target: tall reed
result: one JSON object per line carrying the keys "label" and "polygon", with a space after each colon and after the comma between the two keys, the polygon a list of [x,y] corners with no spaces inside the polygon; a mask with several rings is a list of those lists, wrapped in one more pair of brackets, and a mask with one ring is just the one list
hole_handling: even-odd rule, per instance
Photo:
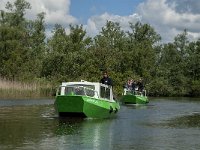
{"label": "tall reed", "polygon": [[52,94],[54,90],[50,84],[48,83],[42,83],[34,81],[32,83],[28,83],[16,81],[12,81],[0,78],[0,98],[3,99],[16,99],[33,98],[37,98],[52,97]]}

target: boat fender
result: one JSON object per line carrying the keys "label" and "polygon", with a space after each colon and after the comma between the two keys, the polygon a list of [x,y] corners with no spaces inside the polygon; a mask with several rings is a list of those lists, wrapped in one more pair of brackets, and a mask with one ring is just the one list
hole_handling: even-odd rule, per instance
{"label": "boat fender", "polygon": [[113,111],[113,109],[110,105],[110,109],[109,113],[112,113]]}
{"label": "boat fender", "polygon": [[117,107],[116,109],[115,107],[115,113],[119,112],[118,111]]}

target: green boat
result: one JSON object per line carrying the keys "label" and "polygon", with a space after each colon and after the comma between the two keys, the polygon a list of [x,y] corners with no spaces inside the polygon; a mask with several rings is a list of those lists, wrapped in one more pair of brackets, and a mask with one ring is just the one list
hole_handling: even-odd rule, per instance
{"label": "green boat", "polygon": [[57,112],[59,116],[77,117],[98,118],[106,118],[110,117],[115,116],[118,111],[120,108],[119,102],[115,101],[113,98],[113,94],[112,87],[100,83],[94,82],[80,81],[82,82],[63,82],[59,88],[58,88],[54,105]]}
{"label": "green boat", "polygon": [[146,90],[142,90],[144,91],[142,92],[135,91],[134,93],[131,91],[125,89],[123,94],[121,98],[121,102],[125,104],[145,104],[149,103],[148,97],[146,95]]}

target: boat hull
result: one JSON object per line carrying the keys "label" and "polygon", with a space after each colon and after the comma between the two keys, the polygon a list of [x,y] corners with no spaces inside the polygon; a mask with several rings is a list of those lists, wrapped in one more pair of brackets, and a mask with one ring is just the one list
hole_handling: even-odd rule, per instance
{"label": "boat hull", "polygon": [[121,102],[127,104],[145,104],[149,103],[149,101],[147,97],[148,96],[138,95],[123,95],[121,99]]}
{"label": "boat hull", "polygon": [[78,96],[74,95],[74,96],[63,95],[59,95],[60,96],[57,96],[54,105],[55,103],[55,108],[59,116],[78,117],[98,118],[106,118],[114,116],[118,111],[120,108],[119,103],[114,101],[104,100],[94,98],[86,96]]}

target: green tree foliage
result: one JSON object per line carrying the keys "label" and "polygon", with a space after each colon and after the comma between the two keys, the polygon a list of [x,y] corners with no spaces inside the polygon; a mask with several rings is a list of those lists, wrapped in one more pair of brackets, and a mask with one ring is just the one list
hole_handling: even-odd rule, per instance
{"label": "green tree foliage", "polygon": [[45,35],[44,18],[45,14],[43,13],[41,13],[37,15],[37,19],[33,21],[29,21],[28,24],[27,28],[29,36],[28,42],[27,46],[30,47],[27,53],[27,59],[26,63],[24,63],[23,67],[24,69],[23,74],[23,78],[27,80],[33,77],[38,78],[40,77],[42,68],[42,63],[44,59],[45,51],[45,41],[44,41],[46,37]]}
{"label": "green tree foliage", "polygon": [[119,96],[123,89],[123,85],[129,77],[135,80],[140,78],[144,79],[148,93],[152,96],[200,96],[200,40],[190,42],[186,30],[176,36],[172,42],[160,44],[161,38],[151,25],[138,22],[134,24],[130,22],[130,28],[128,32],[122,30],[118,22],[107,21],[99,33],[94,38],[88,37],[82,25],[69,25],[70,33],[66,34],[65,28],[58,24],[55,24],[51,37],[45,38],[45,13],[39,13],[36,20],[29,20],[25,18],[26,10],[31,8],[30,4],[24,0],[16,0],[13,4],[8,2],[6,6],[6,11],[0,10],[0,76],[8,79],[25,81],[30,80],[41,80],[45,82],[50,82],[56,85],[63,81],[76,81],[85,80],[97,82],[100,80],[103,70],[107,70],[114,83],[114,90]]}
{"label": "green tree foliage", "polygon": [[159,34],[157,34],[151,26],[147,24],[142,24],[139,22],[138,22],[135,24],[130,23],[131,32],[130,30],[128,33],[128,51],[129,55],[127,56],[132,56],[128,59],[130,59],[129,64],[131,65],[130,68],[133,72],[133,73],[138,75],[146,79],[146,80],[150,80],[151,73],[153,70],[156,60],[156,45],[160,40],[161,38]]}
{"label": "green tree foliage", "polygon": [[125,34],[121,29],[119,25],[119,23],[115,23],[110,21],[107,21],[106,25],[103,27],[99,35],[98,35],[93,39],[95,40],[94,47],[95,45],[94,52],[94,59],[96,59],[96,63],[98,64],[98,69],[101,70],[107,70],[119,71],[121,70],[120,65],[120,61],[118,60],[122,60],[120,53],[122,54],[125,48]]}
{"label": "green tree foliage", "polygon": [[[195,62],[195,60],[191,57],[197,57],[199,56],[194,53],[195,49],[192,48],[196,47],[196,43],[190,43],[187,37],[187,31],[185,30],[180,34],[176,36],[173,43],[164,44],[160,54],[159,63],[157,71],[157,77],[164,77],[164,79],[168,81],[169,86],[168,90],[170,88],[172,89],[169,95],[176,96],[180,96],[193,95],[191,94],[190,94],[192,83],[194,83],[191,77],[192,67],[191,63],[189,62]],[[198,58],[196,58],[196,62],[197,62]],[[199,65],[195,64],[195,67]]]}
{"label": "green tree foliage", "polygon": [[47,44],[48,48],[47,49],[47,54],[44,59],[43,64],[41,75],[47,78],[51,78],[55,77],[59,78],[63,75],[66,74],[66,78],[67,78],[68,73],[67,75],[66,73],[69,68],[70,68],[67,64],[68,60],[70,62],[68,53],[70,53],[71,49],[70,45],[70,41],[68,37],[65,32],[64,28],[60,25],[56,24],[53,31],[53,35],[49,40],[48,38]]}
{"label": "green tree foliage", "polygon": [[189,45],[189,48],[187,50],[188,56],[188,60],[187,58],[186,65],[187,63],[185,70],[187,79],[189,80],[188,85],[187,84],[189,91],[189,96],[199,96],[200,90],[200,59],[200,38],[199,40],[195,42],[191,42]]}
{"label": "green tree foliage", "polygon": [[91,42],[90,38],[86,37],[86,33],[83,29],[82,26],[70,26],[70,33],[71,34],[67,35],[64,28],[60,25],[55,25],[52,38],[49,39],[47,43],[48,48],[48,52],[46,57],[43,63],[43,67],[42,76],[44,76],[48,78],[52,78],[58,81],[66,80],[67,81],[72,80],[76,80],[82,77],[83,72],[85,68],[86,68],[84,64],[86,62],[87,64],[87,48],[89,48]]}
{"label": "green tree foliage", "polygon": [[[124,52],[126,49],[126,42],[127,40],[124,31],[122,31],[120,26],[119,23],[115,22],[107,21],[106,24],[102,29],[99,35],[97,35],[94,39],[94,46],[92,58],[94,59],[96,66],[97,70],[95,71],[100,72],[106,70],[108,71],[110,76],[113,76],[113,81],[116,87],[117,89],[119,85],[121,88],[122,86],[123,78],[121,74],[124,71],[125,67],[123,62],[125,62],[124,56],[125,58]],[[98,81],[101,76],[97,78],[99,78]]]}
{"label": "green tree foliage", "polygon": [[45,36],[44,29],[45,31],[44,24],[44,15],[39,13],[37,21],[28,21],[25,17],[25,11],[31,8],[30,4],[24,0],[16,0],[12,5],[9,1],[6,6],[7,11],[1,10],[0,27],[0,49],[1,47],[0,56],[1,62],[0,71],[0,75],[6,78],[14,80],[26,80],[33,77],[40,77],[41,60],[42,52],[44,49],[45,44],[44,43]]}
{"label": "green tree foliage", "polygon": [[3,62],[2,65],[2,70],[1,74],[7,77],[8,78],[13,79],[17,78],[20,73],[22,70],[22,66],[23,64],[26,60],[26,55],[28,50],[26,46],[27,40],[27,36],[25,27],[26,23],[24,16],[25,10],[30,8],[30,4],[22,0],[18,0],[13,4],[12,4],[8,2],[5,8],[9,11],[7,12],[1,11],[1,24],[0,28],[1,34],[1,57]]}

